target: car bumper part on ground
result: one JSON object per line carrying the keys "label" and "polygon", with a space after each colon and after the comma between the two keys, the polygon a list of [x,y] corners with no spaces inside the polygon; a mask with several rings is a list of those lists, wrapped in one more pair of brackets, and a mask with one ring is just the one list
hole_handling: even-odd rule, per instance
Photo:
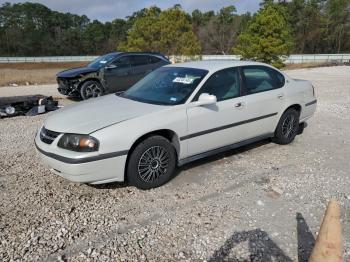
{"label": "car bumper part on ground", "polygon": [[43,143],[37,135],[35,140],[35,144],[37,148],[37,151],[43,165],[47,167],[54,173],[73,182],[96,184],[100,184],[112,182],[120,182],[124,181],[124,171],[127,155],[125,154],[117,156],[100,159],[93,161],[84,161],[83,157],[78,159],[83,160],[73,164],[58,160],[50,156],[55,154],[52,149],[57,147],[54,143],[50,145]]}

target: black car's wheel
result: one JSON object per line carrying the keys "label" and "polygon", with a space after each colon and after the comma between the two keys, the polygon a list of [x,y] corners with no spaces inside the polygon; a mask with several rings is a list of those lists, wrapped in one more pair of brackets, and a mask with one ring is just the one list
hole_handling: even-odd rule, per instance
{"label": "black car's wheel", "polygon": [[287,110],[286,110],[282,115],[275,131],[275,135],[273,139],[274,142],[283,145],[291,143],[293,141],[299,130],[299,112],[292,108],[291,108]]}
{"label": "black car's wheel", "polygon": [[83,83],[80,89],[80,94],[82,99],[85,100],[103,95],[103,89],[102,85],[98,82],[93,80],[90,80]]}
{"label": "black car's wheel", "polygon": [[146,139],[136,146],[129,158],[127,169],[127,178],[129,183],[134,186],[141,189],[148,189],[158,187],[162,185],[171,179],[176,167],[176,155],[175,150],[171,143],[165,138],[161,136],[153,136]]}

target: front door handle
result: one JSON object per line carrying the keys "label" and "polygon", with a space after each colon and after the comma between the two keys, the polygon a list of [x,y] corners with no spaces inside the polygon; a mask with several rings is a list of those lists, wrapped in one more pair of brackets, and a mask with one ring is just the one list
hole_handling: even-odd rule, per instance
{"label": "front door handle", "polygon": [[121,72],[123,73],[119,73],[118,76],[126,76],[130,75],[130,72]]}
{"label": "front door handle", "polygon": [[236,108],[240,108],[244,107],[244,103],[243,102],[239,102],[235,104],[234,107]]}

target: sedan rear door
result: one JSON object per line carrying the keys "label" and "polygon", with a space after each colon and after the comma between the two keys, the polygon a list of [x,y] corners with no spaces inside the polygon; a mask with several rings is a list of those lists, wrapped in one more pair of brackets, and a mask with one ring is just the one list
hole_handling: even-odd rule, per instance
{"label": "sedan rear door", "polygon": [[282,74],[269,67],[258,65],[260,66],[247,66],[241,67],[241,73],[244,85],[243,86],[243,93],[242,100],[244,113],[248,116],[243,138],[248,139],[264,135],[272,135],[274,132],[280,117],[281,111],[284,107],[285,101],[285,95],[284,88],[285,80]]}

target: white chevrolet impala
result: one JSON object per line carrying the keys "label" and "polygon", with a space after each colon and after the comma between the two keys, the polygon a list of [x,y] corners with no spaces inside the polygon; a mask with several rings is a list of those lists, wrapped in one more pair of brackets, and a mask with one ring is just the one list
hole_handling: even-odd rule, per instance
{"label": "white chevrolet impala", "polygon": [[202,61],[170,65],[155,70],[122,94],[113,94],[68,106],[49,115],[35,138],[35,144],[44,164],[55,173],[71,181],[96,184],[118,181],[127,181],[132,185],[144,189],[160,186],[172,178],[175,168],[191,161],[263,139],[270,138],[278,144],[290,144],[298,133],[302,132],[306,120],[312,116],[316,109],[316,100],[313,86],[307,81],[293,79],[269,65],[255,62],[213,61]]}

